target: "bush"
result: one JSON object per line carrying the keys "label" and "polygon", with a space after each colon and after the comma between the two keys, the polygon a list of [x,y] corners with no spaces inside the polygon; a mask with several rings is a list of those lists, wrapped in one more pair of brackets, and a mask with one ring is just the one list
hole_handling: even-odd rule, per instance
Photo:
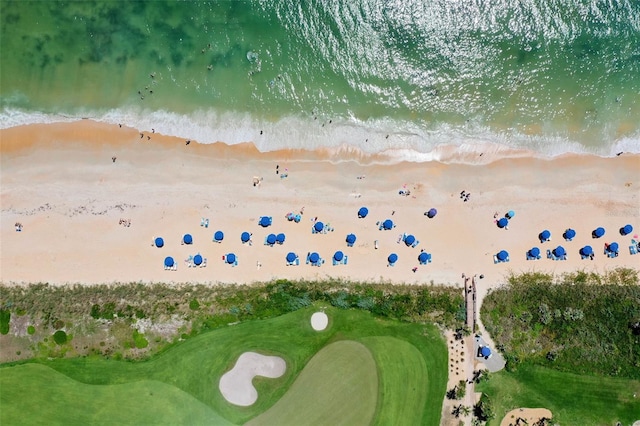
{"label": "bush", "polygon": [[57,330],[53,335],[54,342],[59,345],[65,344],[67,341],[67,336],[66,332],[62,330]]}
{"label": "bush", "polygon": [[189,308],[194,311],[198,310],[200,306],[199,302],[195,299],[192,299],[189,304]]}
{"label": "bush", "polygon": [[134,344],[136,348],[141,349],[148,347],[148,341],[144,336],[144,335],[140,333],[136,330],[134,330],[133,334]]}
{"label": "bush", "polygon": [[10,325],[10,320],[11,314],[9,310],[1,309],[0,310],[0,334],[4,335],[8,334]]}
{"label": "bush", "polygon": [[33,325],[29,325],[27,328],[27,332],[30,336],[31,335],[35,334],[36,329],[35,328]]}

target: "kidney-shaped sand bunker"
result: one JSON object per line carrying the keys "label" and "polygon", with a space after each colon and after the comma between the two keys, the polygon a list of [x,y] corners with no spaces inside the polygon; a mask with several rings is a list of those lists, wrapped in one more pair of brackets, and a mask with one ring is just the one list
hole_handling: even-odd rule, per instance
{"label": "kidney-shaped sand bunker", "polygon": [[255,403],[258,397],[258,393],[252,383],[254,376],[261,376],[269,378],[277,378],[283,375],[286,370],[286,363],[282,358],[275,356],[267,356],[252,352],[244,352],[238,359],[232,369],[224,374],[220,379],[219,384],[219,388],[222,394],[227,401],[235,405],[242,406],[249,406]]}

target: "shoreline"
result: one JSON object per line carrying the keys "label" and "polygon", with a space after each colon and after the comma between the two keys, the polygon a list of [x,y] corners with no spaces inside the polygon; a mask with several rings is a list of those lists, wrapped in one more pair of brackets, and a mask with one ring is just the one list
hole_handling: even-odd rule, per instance
{"label": "shoreline", "polygon": [[[640,154],[608,158],[584,155],[568,155],[554,159],[518,158],[498,160],[482,167],[434,162],[361,165],[351,158],[336,163],[316,153],[290,150],[261,153],[251,144],[186,144],[182,139],[155,134],[143,134],[133,129],[85,120],[73,123],[23,126],[0,131],[2,142],[2,242],[0,283],[49,282],[53,284],[71,283],[148,282],[249,283],[277,278],[324,279],[328,277],[377,282],[462,284],[461,275],[484,274],[478,289],[480,296],[510,273],[534,270],[559,273],[582,269],[599,271],[622,266],[635,267],[638,261],[628,253],[628,238],[619,236],[616,229],[630,222],[639,232],[640,199],[638,195]],[[535,245],[544,250],[561,243],[568,249],[570,259],[559,263],[544,258],[534,262],[524,260],[526,250]],[[621,255],[613,260],[602,255],[601,242],[586,236],[598,225],[608,229],[604,240],[620,243]],[[496,227],[492,216],[514,209],[517,214],[507,232]],[[200,251],[208,260],[207,268],[187,268],[182,260]],[[287,240],[282,246],[264,247],[263,238],[270,233],[286,232]],[[312,235],[311,228],[314,216],[337,230],[324,235]],[[304,265],[307,251],[318,251],[327,262],[319,268]],[[584,244],[593,244],[596,255],[595,261],[581,261],[576,251]],[[414,249],[396,241],[404,232],[414,234],[421,243]],[[332,266],[330,257],[338,249],[350,257],[348,265]],[[546,227],[553,231],[553,246],[536,242],[537,234]],[[491,257],[502,248],[511,252],[511,262],[495,265]],[[169,254],[179,262],[178,272],[162,270],[162,259]],[[221,256],[233,250],[239,257],[239,267],[222,264]],[[284,257],[289,250],[299,254],[301,266],[285,266]],[[390,231],[378,231],[376,221],[392,218],[398,226]],[[416,258],[422,248],[433,255],[433,263],[419,266]],[[306,207],[301,223],[286,221],[285,214]],[[559,235],[570,226],[579,233],[574,241],[565,243]],[[253,246],[242,245],[238,235],[243,231],[253,232]],[[261,215],[273,216],[273,227],[261,228],[256,222]],[[190,232],[196,241],[192,246],[180,245],[180,235]],[[401,257],[396,267],[388,268],[386,258],[393,251]],[[347,248],[343,238],[352,231],[358,238],[354,247]],[[149,245],[156,236],[163,236],[167,244],[162,250]],[[212,243],[212,233],[219,229],[226,233],[222,244]],[[359,220],[355,214],[361,206],[369,207],[370,216]],[[422,213],[435,206],[439,214],[430,221]],[[461,189],[473,194],[468,204],[459,198]],[[275,165],[289,174],[285,180],[275,173]],[[198,225],[204,216],[212,221],[208,229]],[[252,176],[263,177],[261,185],[252,187]],[[22,222],[25,230],[16,233],[12,224]],[[130,228],[118,224],[119,219],[132,220]],[[397,193],[404,188],[412,194],[405,197]]]}
{"label": "shoreline", "polygon": [[[405,129],[401,123],[383,121],[377,122],[330,120],[326,117],[316,120],[306,116],[288,116],[274,121],[254,118],[248,113],[215,112],[197,111],[192,116],[160,111],[133,110],[128,112],[113,110],[90,114],[66,115],[6,109],[0,112],[6,130],[28,126],[70,124],[88,121],[102,125],[121,126],[150,134],[155,125],[156,133],[180,140],[190,139],[203,145],[222,143],[231,147],[238,145],[251,145],[262,154],[292,153],[302,159],[322,159],[336,163],[344,161],[355,161],[363,165],[374,164],[385,165],[405,162],[482,165],[505,159],[528,158],[551,160],[568,156],[595,156],[601,158],[613,158],[619,154],[640,155],[640,134],[634,134],[628,125],[620,125],[609,147],[585,145],[575,140],[555,135],[544,135],[541,126],[526,126],[519,130],[501,128],[493,130],[470,124],[464,128],[425,129],[410,125]],[[538,150],[532,150],[529,146],[536,146]]]}

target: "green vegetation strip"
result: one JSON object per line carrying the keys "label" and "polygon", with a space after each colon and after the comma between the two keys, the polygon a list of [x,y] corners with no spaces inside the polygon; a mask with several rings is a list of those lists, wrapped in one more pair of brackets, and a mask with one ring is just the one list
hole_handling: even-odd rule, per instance
{"label": "green vegetation strip", "polygon": [[537,366],[521,366],[514,372],[503,372],[491,374],[489,381],[477,385],[476,390],[488,394],[493,404],[495,416],[488,425],[499,425],[501,420],[508,411],[521,407],[539,407],[551,410],[554,422],[561,425],[613,425],[618,421],[627,426],[640,419],[640,381],[626,379],[572,374]]}
{"label": "green vegetation strip", "polygon": [[[386,373],[391,362],[385,362],[385,350],[396,350],[390,345],[375,345],[365,339],[372,337],[394,337],[416,348],[426,365],[427,385],[417,389],[423,393],[415,398],[426,401],[422,410],[418,409],[415,418],[422,418],[421,424],[438,424],[439,420],[426,422],[424,419],[438,419],[446,384],[446,345],[435,326],[378,319],[368,312],[338,309],[322,305],[331,320],[327,330],[318,333],[311,328],[310,317],[318,308],[313,306],[271,319],[250,321],[204,333],[174,345],[145,361],[117,361],[97,357],[74,358],[31,361],[41,363],[81,383],[96,385],[126,384],[123,388],[132,387],[136,382],[157,383],[160,388],[168,385],[191,396],[211,408],[213,412],[235,424],[241,424],[264,412],[275,404],[287,391],[313,356],[330,343],[343,340],[362,341],[372,352],[376,361],[383,360],[377,367],[381,371],[382,385],[392,389],[400,387],[400,378],[394,385],[392,377],[397,373]],[[287,363],[287,372],[281,378],[253,380],[259,396],[256,403],[249,407],[236,407],[226,401],[218,390],[218,382],[221,375],[232,367],[239,356],[246,351],[254,351],[267,355],[281,356]],[[45,375],[36,375],[26,380],[29,391],[28,402],[54,418],[68,423],[67,407],[52,400],[50,378]],[[23,407],[25,398],[23,387],[2,385],[1,400],[2,424],[38,424],[38,410],[5,410],[5,407]],[[60,389],[57,398],[63,401],[73,398],[78,407],[94,407],[95,401],[99,401],[101,414],[106,420],[122,412],[123,404],[115,398],[100,398],[71,386]],[[390,418],[398,414],[385,414],[387,407],[401,406],[405,402],[394,399],[407,397],[404,393],[385,395],[384,406],[377,411]],[[4,364],[0,369],[0,378],[10,375],[13,384],[19,382],[22,374],[12,373],[16,367]],[[146,405],[148,400],[134,392],[127,395],[127,404]],[[164,410],[182,411],[178,402],[163,401]],[[139,423],[156,423],[152,417]],[[157,419],[161,422],[164,411],[159,411]]]}
{"label": "green vegetation strip", "polygon": [[568,372],[614,376],[640,379],[640,285],[638,271],[617,268],[602,275],[581,272],[563,275],[559,277],[538,273],[525,274],[509,277],[508,284],[489,293],[482,303],[481,318],[486,328],[505,355],[508,369],[515,369],[519,363],[535,364]]}
{"label": "green vegetation strip", "polygon": [[45,366],[36,364],[28,364],[2,369],[0,376],[0,424],[6,425],[13,424],[70,425],[108,424],[201,425],[207,424],[226,425],[230,423],[216,414],[212,409],[188,394],[171,385],[156,381],[144,380],[120,385],[94,386],[79,383]]}
{"label": "green vegetation strip", "polygon": [[288,391],[276,404],[264,413],[247,424],[251,426],[270,425],[293,426],[302,425],[313,426],[345,424],[355,426],[371,424],[375,412],[378,392],[378,380],[375,361],[370,351],[363,344],[353,341],[340,341],[328,345],[314,356]]}

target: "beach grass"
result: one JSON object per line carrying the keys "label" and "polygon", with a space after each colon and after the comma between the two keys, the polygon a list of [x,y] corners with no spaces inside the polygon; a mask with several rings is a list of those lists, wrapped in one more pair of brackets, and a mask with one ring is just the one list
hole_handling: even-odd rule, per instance
{"label": "beach grass", "polygon": [[[374,355],[383,387],[392,389],[401,387],[402,378],[393,379],[396,370],[386,372],[395,355],[383,354],[387,350],[396,350],[394,345],[367,340],[368,338],[393,337],[415,348],[404,352],[419,353],[426,368],[425,384],[417,390],[422,394],[415,400],[425,402],[413,415],[423,419],[418,423],[437,424],[446,385],[446,346],[438,330],[432,325],[410,323],[376,318],[370,313],[357,310],[342,310],[323,304],[301,309],[295,312],[266,320],[255,320],[228,326],[204,333],[173,345],[145,361],[122,361],[95,356],[91,357],[28,361],[27,365],[6,364],[0,368],[0,377],[3,382],[2,402],[3,424],[21,422],[32,423],[29,416],[39,416],[36,410],[5,410],[4,407],[19,407],[28,391],[30,404],[44,407],[41,411],[53,413],[65,406],[64,401],[72,398],[80,411],[83,404],[91,408],[97,401],[101,407],[100,412],[121,411],[122,406],[117,398],[100,398],[91,393],[81,392],[84,385],[121,385],[126,388],[135,383],[157,383],[160,388],[170,387],[175,392],[189,395],[209,408],[212,413],[236,424],[244,423],[269,409],[286,394],[310,360],[323,348],[333,342],[345,340],[361,340]],[[239,356],[246,351],[256,351],[266,355],[280,356],[286,361],[287,370],[282,377],[275,379],[260,379],[253,381],[260,397],[251,407],[238,407],[226,402],[218,388],[218,379],[232,367]],[[73,380],[59,391],[60,396],[52,402],[49,387],[50,378],[46,375],[29,374],[29,368],[42,368],[38,363],[53,369]],[[393,400],[407,396],[402,392],[387,395],[381,407],[376,407],[377,412],[388,418],[402,413],[396,408],[407,402]],[[330,319],[330,326],[323,332],[314,332],[309,321],[312,313],[322,307]],[[142,405],[147,404],[142,392],[139,399],[134,392],[128,396],[127,403]],[[164,410],[182,410],[170,401],[163,400]],[[21,382],[21,369],[26,372],[25,380]],[[28,387],[13,384],[27,383]]]}
{"label": "beach grass", "polygon": [[371,352],[363,345],[355,341],[339,341],[326,346],[315,355],[304,369],[288,391],[276,404],[264,413],[251,421],[247,425],[311,425],[344,424],[365,426],[370,424],[376,412],[376,402],[378,395],[378,378],[375,362]]}
{"label": "beach grass", "polygon": [[503,371],[491,375],[489,380],[478,385],[475,390],[485,393],[491,399],[495,416],[487,425],[498,425],[506,413],[513,409],[521,407],[543,407],[551,410],[555,424],[572,425],[587,425],[614,424],[618,421],[626,425],[640,419],[640,381],[628,379],[577,374],[562,372],[540,366],[522,365],[514,372]]}

